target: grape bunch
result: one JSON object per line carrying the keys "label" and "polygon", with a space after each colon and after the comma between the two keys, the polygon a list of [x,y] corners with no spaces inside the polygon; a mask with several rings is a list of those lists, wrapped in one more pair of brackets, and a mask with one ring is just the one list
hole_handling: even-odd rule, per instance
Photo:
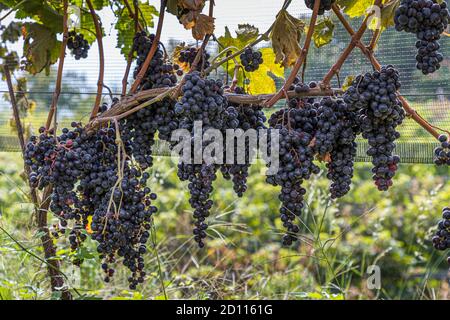
{"label": "grape bunch", "polygon": [[327,172],[327,177],[331,182],[330,189],[330,195],[332,199],[339,198],[347,194],[350,190],[354,169],[354,160],[356,156],[357,149],[357,145],[355,141],[356,137],[356,133],[353,129],[348,121],[345,122],[349,125],[342,130],[333,148],[330,153],[330,160],[327,164],[328,174]]}
{"label": "grape bunch", "polygon": [[[139,89],[143,90],[155,88],[166,88],[174,86],[177,82],[177,75],[182,75],[182,71],[178,65],[165,61],[163,49],[161,45],[159,44],[157,49],[153,56],[149,66],[140,85]],[[137,54],[136,66],[132,76],[136,79],[146,59],[155,38],[154,34],[147,35],[146,31],[141,31],[136,34],[133,40],[133,49]]]}
{"label": "grape bunch", "polygon": [[279,130],[279,169],[276,174],[267,176],[266,181],[270,184],[276,186],[281,186],[281,192],[279,196],[282,206],[280,209],[280,215],[283,226],[287,229],[287,233],[283,237],[283,245],[289,246],[297,240],[297,233],[300,231],[299,226],[294,223],[295,219],[301,215],[304,204],[304,197],[306,190],[301,184],[310,178],[312,174],[318,174],[320,170],[314,163],[314,153],[312,143],[317,127],[317,111],[314,105],[310,104],[306,104],[301,108],[284,108],[274,113],[269,120],[270,130]]}
{"label": "grape bunch", "polygon": [[[256,152],[256,145],[250,145],[249,141],[245,138],[245,135],[252,136],[258,140],[261,129],[265,129],[265,124],[266,118],[261,106],[240,105],[230,104],[227,110],[227,116],[224,129],[232,129],[239,130],[243,134],[244,140],[238,145],[239,140],[235,139],[234,144],[234,148],[231,161],[227,157],[226,150],[226,146],[224,146],[225,155],[224,158],[226,160],[220,169],[224,178],[233,182],[233,188],[238,197],[242,197],[247,189],[247,180],[251,163]],[[234,92],[241,94],[245,92],[243,88],[236,87]],[[240,153],[243,158],[238,158]]]}
{"label": "grape bunch", "polygon": [[416,58],[417,62],[416,67],[426,75],[434,72],[440,68],[440,64],[443,60],[443,55],[438,52],[440,46],[438,41],[444,31],[447,27],[450,19],[450,14],[446,2],[439,3],[435,0],[402,0],[400,5],[396,10],[394,19],[396,30],[416,34],[417,39],[416,46],[418,50]]}
{"label": "grape bunch", "polygon": [[[180,63],[183,63],[191,67],[197,55],[199,49],[195,47],[189,47],[191,48],[187,48],[180,51],[180,54],[178,59]],[[203,50],[202,56],[201,56],[196,68],[195,67],[195,71],[201,71],[209,67],[211,62],[207,61],[210,59],[210,54],[205,50]]]}
{"label": "grape bunch", "polygon": [[262,53],[259,51],[255,51],[250,47],[249,47],[245,49],[245,51],[240,55],[240,59],[245,71],[249,72],[253,72],[259,69],[259,66],[264,62],[262,57]]}
{"label": "grape bunch", "polygon": [[[293,82],[289,88],[289,91],[294,91],[298,94],[303,93],[307,93],[312,89],[316,88],[318,86],[317,82],[313,81],[308,84],[301,82],[300,78],[296,77],[295,77]],[[305,97],[307,96],[300,98],[293,98],[289,100],[289,106],[293,108],[302,107],[305,103],[314,104],[316,101],[316,99],[312,97]]]}
{"label": "grape bunch", "polygon": [[434,163],[439,166],[446,165],[450,165],[450,143],[447,135],[440,135],[438,138],[439,142],[442,143],[440,147],[435,148],[434,153]]}
{"label": "grape bunch", "polygon": [[[321,15],[322,15],[327,11],[331,10],[333,3],[334,5],[335,0],[322,0],[319,7],[319,11],[318,14]],[[312,10],[313,10],[315,2],[315,0],[305,0],[305,3],[308,8]]]}
{"label": "grape bunch", "polygon": [[[445,207],[442,212],[442,220],[440,220],[438,224],[438,228],[435,234],[432,239],[433,247],[438,250],[443,251],[450,249],[450,208]],[[450,266],[450,258],[448,256],[447,261]]]}
{"label": "grape bunch", "polygon": [[328,170],[327,177],[331,182],[330,189],[331,198],[340,198],[349,192],[353,173],[354,159],[356,155],[356,137],[359,132],[358,127],[355,123],[356,117],[355,113],[350,111],[346,103],[342,99],[324,98],[317,104],[318,116],[318,128],[315,137],[315,149],[318,155],[323,158],[330,157],[327,166]]}
{"label": "grape bunch", "polygon": [[317,152],[320,156],[324,156],[331,152],[336,143],[343,128],[344,124],[342,120],[343,114],[346,112],[347,106],[343,100],[328,98],[323,98],[318,105],[318,129],[315,138],[316,138],[315,145]]}
{"label": "grape bunch", "polygon": [[[74,122],[71,130],[63,127],[61,135],[57,136],[54,131],[41,128],[39,136],[32,136],[25,150],[25,160],[31,171],[29,178],[32,185],[41,189],[53,184],[51,196],[50,209],[59,219],[58,231],[52,231],[53,235],[70,230],[68,237],[71,249],[75,251],[79,248],[89,232],[92,239],[98,242],[97,250],[103,262],[102,267],[105,273],[105,281],[108,282],[115,272],[112,266],[119,256],[123,258],[123,263],[132,273],[129,278],[130,288],[135,289],[137,284],[143,282],[145,276],[143,255],[146,251],[146,246],[152,221],[152,216],[158,209],[151,203],[157,198],[147,185],[150,175],[134,164],[127,152],[133,153],[133,139],[121,137],[115,126],[107,126],[90,133],[78,123]],[[119,123],[118,129],[125,132],[123,124]],[[82,263],[76,259],[75,263]]]}
{"label": "grape bunch", "polygon": [[[227,113],[228,107],[227,101],[223,94],[223,86],[222,82],[211,79],[203,79],[197,70],[192,73],[185,76],[186,81],[182,88],[183,95],[179,102],[175,105],[175,112],[179,118],[179,127],[187,130],[191,133],[192,143],[190,155],[182,154],[178,166],[178,177],[183,181],[189,181],[190,203],[194,211],[193,216],[195,220],[194,236],[194,240],[198,243],[199,247],[203,247],[206,234],[207,225],[205,221],[210,214],[210,210],[213,203],[210,197],[213,190],[212,183],[217,177],[216,173],[219,167],[215,162],[209,163],[202,157],[205,146],[209,145],[213,141],[210,139],[204,139],[202,147],[198,151],[195,147],[194,139],[195,139],[194,130],[197,123],[202,125],[202,135],[209,129],[223,130],[226,120],[229,117]],[[200,157],[201,161],[196,161],[196,155]],[[212,154],[212,158],[220,155]]]}
{"label": "grape bunch", "polygon": [[405,113],[400,102],[397,97],[396,92],[400,87],[399,76],[399,72],[391,65],[387,66],[383,66],[381,70],[357,76],[350,87],[346,92],[344,96],[344,100],[347,104],[350,111],[357,112],[357,120],[355,125],[361,130],[363,138],[367,139],[370,146],[366,153],[372,158],[372,163],[374,166],[372,170],[374,181],[379,190],[384,191],[388,189],[392,184],[392,180],[397,170],[400,159],[397,155],[394,155],[395,141],[401,135],[396,131],[396,127],[401,124],[405,117]]}
{"label": "grape bunch", "polygon": [[77,32],[73,30],[68,33],[67,46],[76,60],[80,60],[82,58],[87,58],[90,47],[88,41],[84,38],[83,34],[75,33]]}

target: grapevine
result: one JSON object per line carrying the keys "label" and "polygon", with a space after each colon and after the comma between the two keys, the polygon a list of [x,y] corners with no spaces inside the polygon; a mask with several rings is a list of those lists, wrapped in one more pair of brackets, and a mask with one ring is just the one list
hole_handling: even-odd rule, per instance
{"label": "grapevine", "polygon": [[[117,271],[116,265],[121,262],[129,271],[129,288],[133,290],[147,278],[144,257],[158,210],[156,193],[151,188],[150,173],[154,166],[154,148],[158,140],[168,142],[172,149],[175,145],[171,135],[179,128],[188,132],[191,146],[190,154],[181,154],[177,169],[179,180],[186,182],[193,219],[193,239],[201,249],[205,246],[213,203],[214,184],[220,171],[225,179],[231,180],[236,197],[243,197],[248,188],[247,182],[256,148],[245,142],[243,161],[239,164],[237,144],[230,160],[227,153],[213,154],[214,161],[223,156],[225,163],[211,163],[201,157],[208,145],[216,141],[212,138],[204,139],[198,151],[195,144],[197,124],[201,123],[201,135],[213,129],[225,135],[230,130],[255,131],[257,139],[264,129],[270,134],[279,133],[279,167],[277,173],[265,175],[266,183],[279,188],[279,216],[285,232],[281,243],[287,247],[299,240],[301,230],[299,223],[306,206],[306,181],[321,173],[320,161],[330,182],[329,198],[333,200],[345,196],[351,189],[358,136],[367,141],[369,148],[365,151],[372,161],[372,178],[380,192],[390,189],[402,159],[395,154],[396,140],[400,138],[398,128],[408,115],[437,139],[441,145],[434,150],[434,163],[439,166],[450,164],[450,145],[447,135],[439,134],[434,127],[414,111],[400,94],[400,74],[394,65],[382,66],[372,54],[381,30],[376,31],[369,46],[365,46],[362,40],[373,12],[369,12],[356,32],[351,28],[336,1],[305,0],[306,6],[313,11],[304,41],[301,33],[295,33],[295,42],[273,47],[282,64],[293,68],[278,93],[251,95],[248,89],[236,86],[241,79],[239,72],[251,72],[256,76],[263,71],[260,67],[267,63],[266,52],[256,50],[254,46],[273,36],[274,23],[265,33],[254,32],[248,39],[241,36],[239,47],[231,46],[226,58],[212,59],[206,48],[210,37],[214,38],[213,11],[214,1],[210,1],[209,15],[199,15],[205,3],[197,2],[195,8],[177,7],[177,18],[203,43],[183,48],[172,60],[160,40],[167,1],[161,1],[160,17],[155,33],[149,33],[138,13],[138,1],[134,3],[134,14],[129,3],[124,3],[135,25],[133,43],[121,43],[129,58],[121,99],[100,103],[104,88],[109,88],[103,83],[105,63],[102,41],[104,29],[91,1],[86,0],[95,29],[89,30],[95,35],[99,49],[99,74],[96,97],[89,120],[85,123],[73,122],[70,128],[57,128],[57,111],[66,47],[77,60],[87,58],[91,40],[74,30],[67,31],[67,0],[63,7],[63,40],[60,50],[57,81],[46,124],[25,143],[23,129],[19,130],[28,182],[32,193],[42,192],[42,197],[32,196],[37,212],[50,211],[56,218],[50,234],[55,238],[67,235],[74,264],[79,265],[84,262],[79,256],[87,239],[95,241],[104,281],[109,283]],[[416,34],[417,68],[425,75],[438,72],[444,59],[439,41],[448,25],[450,15],[446,3],[433,0],[401,0],[392,20],[396,30]],[[304,82],[305,72],[299,75],[301,67],[305,69],[311,43],[315,36],[317,16],[334,11],[352,37],[351,42],[321,81]],[[347,89],[331,88],[330,83],[356,46],[368,59],[375,70],[356,76]],[[434,247],[439,250],[449,249],[450,209],[444,208],[443,217],[432,240]],[[209,77],[219,67],[234,71],[232,83]],[[272,113],[268,121],[263,108],[270,108],[281,100],[286,100],[285,105]],[[127,77],[133,62],[132,84],[130,92],[126,94]],[[290,2],[286,0],[277,18],[283,17]],[[47,224],[45,212],[40,228],[45,231]],[[10,96],[14,94],[9,78]],[[382,1],[376,0],[375,5],[383,6]],[[224,65],[233,62],[234,69]],[[52,283],[52,290],[58,291],[57,286]],[[288,22],[296,21],[289,15]]]}

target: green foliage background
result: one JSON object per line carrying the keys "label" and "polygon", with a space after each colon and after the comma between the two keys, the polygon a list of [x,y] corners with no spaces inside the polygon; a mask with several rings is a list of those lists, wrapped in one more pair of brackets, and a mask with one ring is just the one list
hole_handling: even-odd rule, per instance
{"label": "green foliage background", "polygon": [[[449,286],[445,254],[433,251],[429,238],[438,220],[443,206],[450,204],[449,170],[426,165],[402,165],[391,191],[379,193],[372,184],[369,165],[358,165],[351,193],[337,203],[329,202],[327,188],[328,182],[322,175],[308,183],[307,208],[302,218],[302,240],[297,248],[287,249],[280,246],[281,233],[279,229],[277,189],[264,183],[263,164],[253,165],[248,191],[243,199],[237,199],[229,182],[220,178],[215,184],[213,213],[210,222],[209,238],[205,249],[199,250],[192,239],[187,187],[177,179],[175,163],[170,158],[158,157],[149,184],[158,194],[159,213],[155,217],[156,232],[154,250],[146,255],[148,279],[135,293],[127,290],[127,271],[122,265],[109,285],[102,282],[100,263],[95,256],[95,243],[88,239],[85,249],[76,254],[85,260],[81,268],[71,266],[72,257],[65,239],[58,240],[58,257],[63,260],[64,271],[81,296],[74,295],[80,299],[106,298],[111,299],[164,299],[162,282],[168,298],[207,299],[213,298],[230,299],[422,299],[449,299]],[[35,233],[32,209],[27,199],[28,190],[20,175],[23,169],[19,153],[0,153],[0,227],[0,298],[5,299],[52,299],[44,265],[29,253],[42,255],[39,238]],[[381,270],[381,290],[367,289],[367,266],[377,264]],[[29,251],[24,251],[15,240]]]}

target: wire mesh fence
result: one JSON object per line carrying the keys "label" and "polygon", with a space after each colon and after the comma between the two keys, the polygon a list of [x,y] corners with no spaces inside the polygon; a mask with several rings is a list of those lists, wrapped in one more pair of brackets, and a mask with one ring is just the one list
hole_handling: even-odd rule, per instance
{"label": "wire mesh fence", "polygon": [[[441,41],[441,52],[445,56],[441,69],[432,75],[424,76],[415,68],[415,38],[412,34],[400,33],[392,29],[384,32],[374,54],[382,64],[393,64],[400,70],[402,85],[401,93],[421,116],[439,128],[450,129],[450,39],[446,38]],[[87,61],[76,61],[68,56],[65,68],[63,85],[58,107],[58,122],[60,128],[67,126],[73,121],[87,122],[95,97],[95,90],[98,69],[95,48],[91,48],[90,57]],[[437,144],[434,138],[410,119],[406,119],[399,129],[401,136],[397,143],[396,153],[400,155],[403,163],[432,163],[433,151]],[[331,16],[335,24],[333,42],[319,49],[313,46],[308,57],[305,78],[306,82],[322,79],[334,62],[350,41],[350,36],[337,20]],[[23,120],[28,133],[35,131],[45,122],[52,97],[55,74],[54,69],[49,76],[39,74],[35,76],[28,76],[27,90],[24,94],[27,100],[35,102],[36,106],[32,114]],[[11,121],[12,114],[9,102],[6,98],[0,100],[0,151],[19,151],[19,145]],[[340,71],[339,76],[333,79],[332,85],[336,87],[341,86],[346,77],[373,70],[365,57],[357,47]],[[110,59],[106,59],[105,82],[114,94],[118,95],[121,89],[121,83],[126,61],[116,54]],[[365,162],[371,160],[366,155],[367,143],[359,138],[357,161]],[[171,38],[165,46],[169,52],[180,42]],[[0,83],[0,91],[7,98],[7,89],[5,83]],[[309,15],[305,12],[293,12],[307,21]],[[160,154],[170,154],[163,145],[158,149]],[[216,44],[212,43],[208,46],[208,50],[217,52]],[[363,39],[366,44],[370,41],[371,35],[369,31]],[[352,21],[352,26],[357,30],[361,21]],[[278,87],[284,82],[281,78],[276,82]],[[112,36],[107,36],[106,41],[115,41]],[[224,77],[220,72],[211,76]],[[104,91],[105,99],[109,99],[107,90]],[[285,102],[279,102],[276,107],[282,107]]]}

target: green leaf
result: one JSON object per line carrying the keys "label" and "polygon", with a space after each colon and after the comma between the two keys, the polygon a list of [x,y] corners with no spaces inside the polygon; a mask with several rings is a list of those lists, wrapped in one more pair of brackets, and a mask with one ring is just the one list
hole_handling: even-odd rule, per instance
{"label": "green leaf", "polygon": [[231,47],[235,47],[240,50],[252,42],[256,39],[259,33],[258,28],[248,24],[239,24],[236,32],[236,36],[237,37],[233,38],[228,27],[225,27],[225,35],[218,38],[219,42],[226,48]]}
{"label": "green leaf", "polygon": [[61,44],[61,42],[56,40],[56,34],[45,26],[37,23],[25,23],[26,35],[23,47],[23,52],[26,59],[25,69],[30,73],[34,75],[40,72],[45,68],[48,74],[51,65],[57,61]]}
{"label": "green leaf", "polygon": [[[62,31],[62,26],[63,18],[61,14],[45,1],[37,0],[26,0],[19,6],[15,16],[17,20],[18,19],[22,19],[31,18],[38,22],[42,23],[44,25],[49,29],[55,33],[58,33]],[[19,4],[22,1],[16,0],[0,0],[0,2],[10,7],[13,7]]]}
{"label": "green leaf", "polygon": [[96,257],[96,255],[91,251],[84,247],[79,247],[76,252],[75,255],[76,258],[80,260],[91,259],[95,259]]}
{"label": "green leaf", "polygon": [[22,23],[14,21],[12,21],[3,31],[1,35],[1,38],[3,42],[9,41],[10,42],[15,42],[19,39],[21,35],[21,31]]}
{"label": "green leaf", "polygon": [[109,5],[109,1],[107,0],[93,0],[92,3],[93,6],[95,10],[100,10],[104,7],[108,6]]}
{"label": "green leaf", "polygon": [[[132,47],[135,27],[134,26],[134,20],[129,17],[129,13],[127,9],[122,10],[117,10],[115,13],[118,19],[115,25],[115,29],[117,30],[117,46],[121,51],[122,54],[127,58],[128,54]],[[140,23],[149,27],[154,27],[154,17],[159,14],[156,8],[148,3],[140,3],[139,8],[141,12],[140,17]]]}
{"label": "green leaf", "polygon": [[330,43],[332,41],[333,37],[333,33],[335,25],[334,24],[330,18],[323,18],[325,19],[321,19],[318,23],[316,23],[314,31],[313,36],[314,43],[317,48],[319,48]]}
{"label": "green leaf", "polygon": [[[86,39],[90,45],[91,44],[96,40],[96,35],[95,26],[92,17],[89,13],[85,12],[81,12],[80,21],[80,25],[81,29],[76,31],[83,34],[85,40]],[[103,34],[103,29],[102,32]]]}
{"label": "green leaf", "polygon": [[0,300],[14,300],[11,289],[4,287],[0,287]]}

